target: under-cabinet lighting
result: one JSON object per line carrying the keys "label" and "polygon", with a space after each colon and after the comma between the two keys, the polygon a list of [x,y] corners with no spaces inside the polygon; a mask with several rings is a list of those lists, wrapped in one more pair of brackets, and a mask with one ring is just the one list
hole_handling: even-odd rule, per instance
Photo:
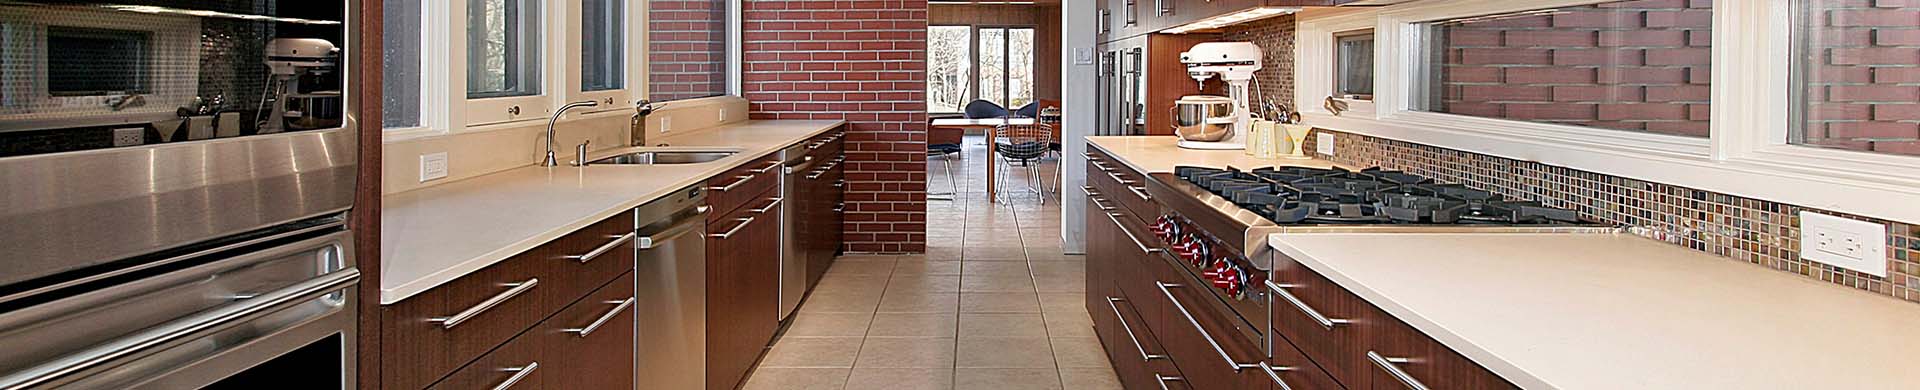
{"label": "under-cabinet lighting", "polygon": [[1165,33],[1180,34],[1194,31],[1215,29],[1282,15],[1290,14],[1300,11],[1302,8],[1292,7],[1259,7],[1214,17],[1164,30]]}

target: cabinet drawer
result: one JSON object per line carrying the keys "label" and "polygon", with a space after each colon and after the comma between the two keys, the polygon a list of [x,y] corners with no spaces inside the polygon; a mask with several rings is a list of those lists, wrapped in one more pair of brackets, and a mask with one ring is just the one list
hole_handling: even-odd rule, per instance
{"label": "cabinet drawer", "polygon": [[1372,319],[1366,318],[1370,305],[1313,271],[1283,255],[1276,255],[1273,269],[1266,287],[1273,297],[1269,312],[1269,327],[1275,335],[1294,346],[1338,381],[1350,388],[1366,388],[1369,369],[1361,356],[1366,341],[1364,325]]}
{"label": "cabinet drawer", "polygon": [[734,389],[744,379],[775,334],[780,321],[778,290],[781,249],[779,244],[781,217],[778,208],[755,212],[780,195],[778,190],[768,189],[747,206],[710,224],[707,241],[706,296],[707,301],[706,322],[706,382],[709,390]]}
{"label": "cabinet drawer", "polygon": [[1266,341],[1268,345],[1268,357],[1259,368],[1272,383],[1275,390],[1338,389],[1345,389],[1315,362],[1286,340],[1279,337],[1269,336]]}
{"label": "cabinet drawer", "polygon": [[[1231,325],[1232,316],[1204,286],[1197,285],[1189,278],[1181,275],[1177,278],[1164,278],[1155,285],[1155,297],[1165,304],[1163,326],[1152,329],[1159,338],[1190,387],[1205,389],[1265,389],[1272,384],[1258,365],[1265,357],[1261,350],[1260,340],[1247,337]],[[1161,268],[1169,268],[1170,264],[1163,264]]]}
{"label": "cabinet drawer", "polygon": [[770,154],[743,164],[726,172],[708,179],[706,183],[708,192],[707,201],[712,208],[709,212],[709,226],[756,199],[757,195],[770,189],[777,188],[782,174],[781,165],[777,155]]}
{"label": "cabinet drawer", "polygon": [[[555,388],[546,383],[558,375],[553,368],[553,362],[545,359],[540,337],[518,337],[476,360],[435,384],[429,389],[438,390],[504,389],[542,389]],[[401,370],[406,365],[394,365],[382,371]]]}
{"label": "cabinet drawer", "polygon": [[636,301],[634,273],[628,272],[550,318],[522,337],[538,336],[545,338],[546,360],[554,362],[551,376],[544,381],[547,389],[633,389],[636,383],[635,306]]}
{"label": "cabinet drawer", "polygon": [[406,370],[381,370],[387,388],[420,389],[497,346],[633,267],[632,216],[623,213],[382,309],[383,360],[394,367],[410,367]]}
{"label": "cabinet drawer", "polygon": [[1156,375],[1166,377],[1179,377],[1180,373],[1168,356],[1161,343],[1143,325],[1142,318],[1132,305],[1132,301],[1124,297],[1102,296],[1103,307],[1095,308],[1091,313],[1095,320],[1096,332],[1125,388],[1152,388],[1159,385]]}
{"label": "cabinet drawer", "polygon": [[816,136],[804,142],[807,150],[807,154],[816,156],[816,158],[830,158],[840,154],[844,151],[846,131],[842,128],[838,128]]}
{"label": "cabinet drawer", "polygon": [[1145,180],[1150,180],[1147,176],[1128,167],[1098,152],[1090,152],[1086,154],[1088,161],[1087,181],[1094,187],[1102,191],[1108,199],[1120,206],[1125,208],[1144,221],[1160,214],[1159,207],[1145,189]]}
{"label": "cabinet drawer", "polygon": [[1170,269],[1163,259],[1165,252],[1162,246],[1138,220],[1124,216],[1110,216],[1112,224],[1118,226],[1112,233],[1115,238],[1112,248],[1115,267],[1112,276],[1116,289],[1123,295],[1136,298],[1131,304],[1143,317],[1142,326],[1156,330],[1163,325],[1165,306],[1163,299],[1137,299],[1144,297],[1159,297],[1160,293],[1154,284]]}
{"label": "cabinet drawer", "polygon": [[1397,390],[1416,388],[1415,384],[1431,389],[1516,389],[1517,387],[1402,322],[1376,309],[1369,308],[1373,313],[1367,317],[1373,319],[1367,324],[1368,344],[1357,358],[1364,362],[1372,389]]}

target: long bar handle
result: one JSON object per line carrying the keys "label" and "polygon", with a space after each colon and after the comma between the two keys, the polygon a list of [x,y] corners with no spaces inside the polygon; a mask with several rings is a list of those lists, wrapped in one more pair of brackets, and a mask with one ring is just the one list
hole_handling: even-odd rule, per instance
{"label": "long bar handle", "polygon": [[1150,247],[1137,237],[1130,231],[1125,228],[1118,219],[1119,213],[1106,213],[1109,217],[1122,232],[1144,253],[1152,253],[1161,252],[1165,249]]}
{"label": "long bar handle", "polygon": [[1126,188],[1144,201],[1152,201],[1152,196],[1146,192],[1144,187],[1132,186],[1126,186]]}
{"label": "long bar handle", "polygon": [[1172,390],[1168,386],[1168,382],[1181,382],[1186,380],[1182,377],[1176,376],[1167,376],[1155,373],[1154,377],[1162,390]]}
{"label": "long bar handle", "polygon": [[737,177],[738,180],[725,186],[711,186],[707,188],[708,190],[725,192],[731,190],[752,180],[756,176],[752,175],[743,175]]}
{"label": "long bar handle", "polygon": [[525,366],[509,368],[502,370],[508,372],[513,372],[514,374],[502,382],[493,387],[492,390],[505,390],[510,388],[532,374],[539,366],[539,362],[535,361],[529,363]]}
{"label": "long bar handle", "polygon": [[1113,211],[1118,209],[1116,208],[1105,204],[1105,199],[1101,197],[1097,190],[1090,186],[1082,186],[1083,193],[1087,195],[1090,200],[1092,200],[1097,208],[1102,211]]}
{"label": "long bar handle", "polygon": [[723,233],[717,234],[709,234],[709,237],[721,239],[727,239],[729,238],[743,229],[754,221],[754,217],[745,217],[737,220],[741,222],[731,229]]}
{"label": "long bar handle", "polygon": [[1330,318],[1322,314],[1294,295],[1290,293],[1289,288],[1300,287],[1299,285],[1286,285],[1278,284],[1271,280],[1266,280],[1265,283],[1268,288],[1276,294],[1280,296],[1291,304],[1298,310],[1319,324],[1324,328],[1330,329],[1338,325],[1350,324],[1352,320]]}
{"label": "long bar handle", "polygon": [[572,333],[576,333],[579,337],[584,338],[617,316],[635,302],[635,297],[629,297],[621,301],[609,301],[605,303],[617,304],[614,308],[596,319],[588,325],[582,328],[575,328],[565,329],[564,331]]}
{"label": "long bar handle", "polygon": [[1276,386],[1278,390],[1292,390],[1293,388],[1279,376],[1278,371],[1291,371],[1297,368],[1286,366],[1276,367],[1271,365],[1264,361],[1258,363],[1259,368],[1261,368],[1269,378]]}
{"label": "long bar handle", "polygon": [[1154,354],[1150,354],[1139,341],[1117,306],[1117,302],[1125,301],[1124,299],[1110,296],[1106,298],[1116,317],[1122,326],[1124,331],[1141,355],[1144,361],[1148,361],[1156,359],[1166,359],[1167,355]]}
{"label": "long bar handle", "polygon": [[668,241],[690,232],[705,219],[705,215],[711,210],[711,206],[697,206],[695,214],[672,226],[652,234],[636,238],[636,249],[644,250],[657,248],[663,245]]}
{"label": "long bar handle", "polygon": [[1246,364],[1235,361],[1214,338],[1211,334],[1206,331],[1191,313],[1171,292],[1170,287],[1183,287],[1183,285],[1155,281],[1156,285],[1176,308],[1230,367],[1235,373],[1240,372],[1244,369],[1257,367],[1257,364]]}
{"label": "long bar handle", "polygon": [[769,172],[783,165],[783,161],[770,161],[767,166],[761,168],[753,169],[752,172],[756,174]]}
{"label": "long bar handle", "polygon": [[779,206],[782,202],[784,198],[782,197],[773,197],[775,198],[770,198],[772,201],[764,207],[759,208],[750,210],[752,213],[759,214],[763,214],[774,209]]}
{"label": "long bar handle", "polygon": [[1399,368],[1397,364],[1408,363],[1412,359],[1400,358],[1393,358],[1384,356],[1375,351],[1370,350],[1366,354],[1368,358],[1375,365],[1393,377],[1411,390],[1428,390],[1429,388],[1418,380],[1403,370]]}
{"label": "long bar handle", "polygon": [[575,260],[580,263],[586,263],[591,261],[599,256],[604,254],[635,238],[637,233],[629,232],[614,239],[582,255],[571,255],[567,257]]}
{"label": "long bar handle", "polygon": [[539,278],[530,278],[525,281],[505,284],[509,289],[493,296],[482,302],[466,309],[451,316],[430,319],[434,322],[439,322],[444,329],[451,329],[503,303],[528,291],[537,286],[539,282]]}

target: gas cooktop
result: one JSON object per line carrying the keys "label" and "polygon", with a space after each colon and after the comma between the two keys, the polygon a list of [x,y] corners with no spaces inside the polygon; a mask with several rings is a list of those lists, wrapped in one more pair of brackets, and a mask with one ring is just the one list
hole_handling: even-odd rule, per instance
{"label": "gas cooktop", "polygon": [[1270,167],[1247,170],[1183,166],[1176,168],[1173,176],[1221,197],[1278,225],[1352,225],[1385,224],[1448,225],[1458,224],[1527,226],[1542,225],[1592,225],[1570,210],[1541,205],[1537,202],[1509,199],[1495,193],[1467,188],[1458,184],[1439,184],[1428,178],[1399,171],[1370,168],[1358,171],[1301,167]]}

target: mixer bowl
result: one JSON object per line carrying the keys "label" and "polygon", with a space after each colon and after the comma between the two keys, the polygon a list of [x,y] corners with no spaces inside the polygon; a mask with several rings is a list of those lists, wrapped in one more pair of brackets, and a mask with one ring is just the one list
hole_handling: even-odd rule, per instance
{"label": "mixer bowl", "polygon": [[1234,105],[1232,100],[1226,97],[1211,95],[1189,95],[1178,99],[1172,109],[1173,129],[1182,140],[1204,142],[1216,142],[1227,138],[1231,133],[1234,116]]}

